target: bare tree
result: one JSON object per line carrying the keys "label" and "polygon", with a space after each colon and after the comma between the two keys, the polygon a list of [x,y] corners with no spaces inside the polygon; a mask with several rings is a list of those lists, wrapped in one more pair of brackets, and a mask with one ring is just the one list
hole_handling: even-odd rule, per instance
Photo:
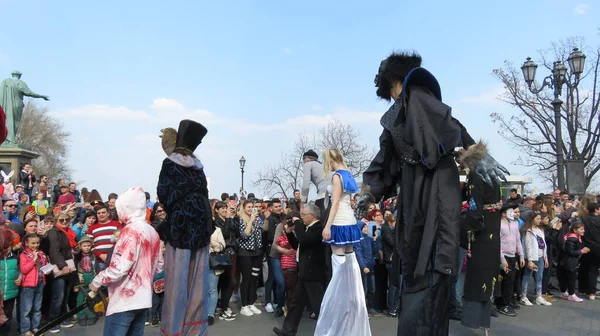
{"label": "bare tree", "polygon": [[34,160],[32,164],[39,175],[47,175],[53,182],[59,178],[69,179],[72,172],[69,167],[67,159],[68,153],[68,140],[70,133],[66,131],[62,123],[50,114],[47,108],[40,108],[35,103],[28,101],[24,108],[20,128],[18,131],[16,139],[18,144],[25,146],[40,154],[40,157]]}
{"label": "bare tree", "polygon": [[281,161],[277,164],[265,168],[258,174],[258,178],[253,183],[254,185],[261,188],[266,194],[272,197],[277,196],[287,198],[295,190],[300,190],[303,176],[302,172],[303,168],[302,157],[304,153],[310,149],[317,150],[317,146],[313,135],[305,133],[299,135],[290,151],[282,153]]}
{"label": "bare tree", "polygon": [[368,145],[359,143],[360,132],[348,124],[344,124],[338,120],[334,120],[318,131],[318,142],[319,146],[322,150],[327,149],[337,149],[341,152],[348,167],[355,177],[361,175],[368,167],[376,153],[374,149],[370,149]]}
{"label": "bare tree", "polygon": [[[506,116],[498,113],[492,113],[491,118],[499,127],[498,133],[519,150],[520,155],[514,163],[522,166],[536,168],[540,171],[540,175],[548,181],[554,181],[556,174],[556,145],[554,112],[551,104],[553,97],[551,90],[546,90],[536,95],[531,93],[523,79],[521,71],[508,61],[503,68],[494,70],[494,74],[504,85],[504,92],[499,99],[516,108],[518,113]],[[566,159],[583,159],[585,168],[585,186],[589,186],[593,179],[600,169],[600,157],[597,153],[600,136],[600,116],[599,112],[600,100],[600,47],[592,52],[587,52],[587,66],[589,70],[581,75],[581,84],[575,89],[571,85],[563,87],[562,123],[563,133],[563,153]],[[546,68],[550,73],[555,60],[566,62],[572,49],[583,45],[583,39],[573,38],[553,44],[551,48],[540,52],[539,68]],[[569,76],[569,84],[573,83],[574,77]]]}
{"label": "bare tree", "polygon": [[303,178],[303,166],[302,157],[305,152],[310,149],[314,150],[318,153],[322,153],[327,148],[335,148],[341,151],[350,170],[356,176],[360,176],[366,169],[375,155],[376,151],[359,142],[360,133],[350,125],[335,120],[314,133],[303,133],[299,135],[290,151],[284,152],[279,163],[265,168],[259,173],[254,185],[261,188],[266,194],[272,197],[279,196],[287,199],[294,190],[301,190]]}

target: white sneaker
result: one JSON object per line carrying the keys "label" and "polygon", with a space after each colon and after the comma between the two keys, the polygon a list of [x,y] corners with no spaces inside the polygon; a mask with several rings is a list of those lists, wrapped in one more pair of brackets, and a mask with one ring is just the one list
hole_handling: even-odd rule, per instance
{"label": "white sneaker", "polygon": [[520,302],[522,305],[527,306],[533,306],[533,305],[530,301],[526,296],[522,296],[524,297],[521,297]]}
{"label": "white sneaker", "polygon": [[262,313],[263,312],[254,305],[250,305],[248,306],[247,306],[251,311],[253,314],[258,315]]}
{"label": "white sneaker", "polygon": [[238,315],[232,311],[231,308],[226,308],[228,309],[224,312],[228,315],[232,317],[236,317]]}
{"label": "white sneaker", "polygon": [[541,296],[538,296],[535,301],[537,305],[549,306],[553,305]]}
{"label": "white sneaker", "polygon": [[250,307],[251,306],[245,306],[241,308],[240,313],[241,315],[248,316],[253,316],[254,314]]}
{"label": "white sneaker", "polygon": [[265,311],[269,313],[273,313],[275,310],[272,304],[270,303],[268,303],[265,307]]}

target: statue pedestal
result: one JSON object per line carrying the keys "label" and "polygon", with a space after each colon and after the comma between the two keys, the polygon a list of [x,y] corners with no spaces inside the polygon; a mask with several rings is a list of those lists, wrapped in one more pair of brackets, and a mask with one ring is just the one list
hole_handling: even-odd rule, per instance
{"label": "statue pedestal", "polygon": [[19,146],[10,147],[6,147],[2,146],[0,149],[0,167],[7,175],[11,171],[15,172],[16,177],[20,171],[25,164],[31,164],[31,160],[38,158],[39,154],[31,150],[18,147]]}

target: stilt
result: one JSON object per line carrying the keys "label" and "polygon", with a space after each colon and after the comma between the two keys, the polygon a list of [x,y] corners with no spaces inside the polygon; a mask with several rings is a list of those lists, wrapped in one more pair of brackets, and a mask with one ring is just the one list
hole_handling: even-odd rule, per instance
{"label": "stilt", "polygon": [[488,328],[484,328],[484,334],[485,336],[489,336],[490,329]]}

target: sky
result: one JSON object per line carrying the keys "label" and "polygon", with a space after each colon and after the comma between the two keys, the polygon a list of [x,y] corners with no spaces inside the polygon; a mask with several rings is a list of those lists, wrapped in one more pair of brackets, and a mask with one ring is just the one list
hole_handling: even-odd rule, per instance
{"label": "sky", "polygon": [[493,155],[515,175],[528,173],[525,168],[512,165],[514,150],[500,137],[488,114],[514,112],[496,99],[503,87],[491,72],[506,60],[519,64],[557,40],[573,36],[585,37],[589,47],[600,45],[597,19],[600,5],[590,1],[474,1],[446,2],[355,1],[335,2],[240,1],[226,2],[203,1],[86,1],[0,0],[4,31],[0,49],[0,78],[10,77],[11,70],[19,70],[32,91],[50,96],[50,102],[36,101],[48,109],[71,131],[69,162],[79,186],[98,189],[103,197],[135,185],[149,191],[154,197],[161,164],[165,156],[160,145],[160,128],[176,127],[182,118],[191,118],[205,125],[210,131],[196,152],[210,179],[211,197],[240,191],[239,157],[246,157],[245,190],[263,195],[250,183],[264,166],[278,162],[283,152],[290,149],[297,134],[318,129],[334,118],[350,124],[361,131],[361,141],[376,148],[381,130],[379,118],[390,106],[376,97],[373,79],[381,60],[395,50],[417,50],[424,58],[423,65],[439,78],[445,102],[453,107],[453,115],[465,125],[473,137],[488,140]]}

